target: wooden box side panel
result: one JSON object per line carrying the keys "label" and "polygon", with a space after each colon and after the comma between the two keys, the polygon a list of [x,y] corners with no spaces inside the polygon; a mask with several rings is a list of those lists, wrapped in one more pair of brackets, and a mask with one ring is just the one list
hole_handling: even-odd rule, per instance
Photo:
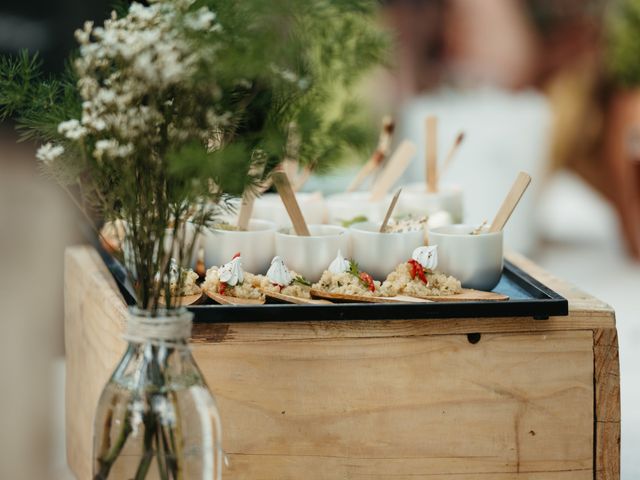
{"label": "wooden box side panel", "polygon": [[224,446],[231,462],[225,478],[254,480],[265,479],[414,478],[483,479],[593,479],[593,334],[589,331],[518,334],[483,334],[479,344],[470,344],[466,335],[291,341],[203,344],[194,345],[196,360],[217,397],[223,420]]}
{"label": "wooden box side panel", "polygon": [[621,427],[619,355],[617,333],[615,329],[594,330],[594,371],[596,391],[595,414],[595,430],[596,454],[595,458],[596,480],[618,480],[620,476],[620,449]]}
{"label": "wooden box side panel", "polygon": [[100,260],[94,250],[81,247],[68,249],[65,258],[65,336],[66,358],[66,420],[66,447],[68,464],[78,479],[91,479],[91,463],[93,436],[93,419],[101,391],[124,351],[125,344],[120,337],[126,316],[126,309],[116,290],[108,271],[95,267]]}

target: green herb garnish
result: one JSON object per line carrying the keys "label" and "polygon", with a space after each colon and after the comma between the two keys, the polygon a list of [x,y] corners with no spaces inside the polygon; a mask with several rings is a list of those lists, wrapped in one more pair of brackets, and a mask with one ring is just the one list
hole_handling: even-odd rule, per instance
{"label": "green herb garnish", "polygon": [[354,224],[368,221],[367,217],[363,215],[359,215],[349,220],[342,220],[341,223],[342,227],[347,228]]}
{"label": "green herb garnish", "polygon": [[310,287],[313,284],[303,277],[299,275],[293,279],[293,283],[297,283],[302,285]]}

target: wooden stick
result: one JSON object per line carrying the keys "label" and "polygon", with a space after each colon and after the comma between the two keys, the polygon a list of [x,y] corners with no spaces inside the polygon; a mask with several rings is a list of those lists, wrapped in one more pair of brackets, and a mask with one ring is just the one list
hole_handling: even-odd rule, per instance
{"label": "wooden stick", "polygon": [[408,166],[412,157],[416,151],[416,147],[411,141],[403,141],[389,160],[386,166],[373,186],[370,201],[376,201],[381,200],[388,191],[404,172]]}
{"label": "wooden stick", "polygon": [[430,116],[426,118],[425,126],[426,128],[426,177],[427,191],[432,193],[437,191],[437,181],[438,177],[437,168],[437,141],[438,121],[436,116]]}
{"label": "wooden stick", "polygon": [[237,225],[239,230],[244,231],[248,229],[249,222],[252,214],[253,207],[255,200],[255,196],[253,192],[246,190],[243,195],[242,201],[238,217]]}
{"label": "wooden stick", "polygon": [[291,220],[296,235],[301,236],[311,236],[305,220],[301,211],[294,192],[291,186],[289,179],[284,171],[276,171],[271,174],[275,186],[283,202]]}
{"label": "wooden stick", "polygon": [[489,232],[497,232],[502,230],[516,207],[522,196],[531,182],[531,178],[526,172],[520,172],[517,177],[511,189],[507,195],[496,215],[489,229]]}
{"label": "wooden stick", "polygon": [[388,223],[402,191],[401,187],[396,193],[392,199],[380,228],[380,233],[384,233],[386,229]]}
{"label": "wooden stick", "polygon": [[437,180],[438,187],[439,185],[441,176],[447,171],[450,166],[455,155],[463,141],[465,136],[464,132],[459,132],[444,161],[443,164],[439,170]]}
{"label": "wooden stick", "polygon": [[348,187],[346,191],[349,192],[355,191],[364,181],[364,180],[380,166],[386,155],[388,155],[391,144],[392,135],[395,128],[395,124],[392,118],[386,115],[383,120],[382,129],[379,137],[378,146],[370,158],[359,171]]}
{"label": "wooden stick", "polygon": [[[249,222],[251,218],[256,195],[259,195],[263,193],[260,185],[257,193],[253,191],[249,188],[244,191],[237,223],[238,229],[245,232],[248,228]],[[252,166],[248,174],[253,177],[261,177],[264,171],[266,165],[263,163]]]}

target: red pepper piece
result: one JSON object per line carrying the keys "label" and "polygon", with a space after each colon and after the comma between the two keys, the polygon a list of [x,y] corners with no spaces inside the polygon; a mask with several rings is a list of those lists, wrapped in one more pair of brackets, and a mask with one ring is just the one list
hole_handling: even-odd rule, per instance
{"label": "red pepper piece", "polygon": [[367,285],[367,287],[371,292],[375,292],[375,285],[373,279],[369,274],[365,272],[361,272],[359,276],[360,280]]}
{"label": "red pepper piece", "polygon": [[224,295],[226,290],[227,284],[224,282],[220,282],[219,284],[218,293],[222,295]]}
{"label": "red pepper piece", "polygon": [[232,258],[232,260],[237,258],[241,256],[241,254],[242,253],[238,252],[237,253],[236,252]]}
{"label": "red pepper piece", "polygon": [[412,259],[407,262],[410,266],[410,273],[413,280],[417,276],[423,283],[428,284],[428,280],[425,274],[425,271],[421,264],[419,264],[416,260]]}

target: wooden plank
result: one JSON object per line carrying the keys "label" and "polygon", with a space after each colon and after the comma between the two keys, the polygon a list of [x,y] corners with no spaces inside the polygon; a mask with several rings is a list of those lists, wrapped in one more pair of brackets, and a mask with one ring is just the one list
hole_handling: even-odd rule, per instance
{"label": "wooden plank", "polygon": [[78,479],[91,479],[91,457],[93,438],[93,419],[101,391],[124,351],[125,344],[121,337],[128,313],[109,271],[99,267],[101,260],[95,250],[85,247],[74,247],[67,250],[65,257],[65,297],[66,401],[66,448],[68,464]]}
{"label": "wooden plank", "polygon": [[269,478],[411,478],[434,477],[500,478],[593,479],[593,332],[555,332],[511,335],[497,334],[483,335],[478,343],[472,345],[464,335],[455,335],[402,338],[369,338],[295,341],[283,340],[276,345],[227,343],[194,346],[195,358],[216,395],[224,423],[224,446],[232,461],[226,478],[242,479]]}
{"label": "wooden plank", "polygon": [[594,368],[595,390],[595,450],[594,467],[596,480],[618,480],[620,476],[620,439],[621,435],[620,382],[619,359],[617,333],[615,329],[599,329],[594,331]]}

